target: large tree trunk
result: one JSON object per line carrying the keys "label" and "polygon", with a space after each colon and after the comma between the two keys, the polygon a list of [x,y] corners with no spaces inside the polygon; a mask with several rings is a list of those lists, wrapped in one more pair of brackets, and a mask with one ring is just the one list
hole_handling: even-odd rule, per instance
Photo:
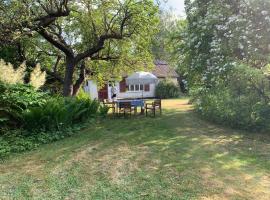
{"label": "large tree trunk", "polygon": [[79,90],[85,79],[85,72],[86,74],[85,69],[85,65],[84,61],[83,61],[80,67],[80,74],[78,79],[74,85],[73,88],[73,96],[76,96],[78,94]]}
{"label": "large tree trunk", "polygon": [[75,65],[75,63],[74,59],[67,58],[66,61],[66,66],[64,82],[63,91],[63,95],[66,96],[72,96],[73,94],[73,77]]}
{"label": "large tree trunk", "polygon": [[80,83],[79,84],[75,84],[73,87],[73,94],[71,95],[76,96],[77,95],[80,89],[82,84],[84,81],[80,81]]}

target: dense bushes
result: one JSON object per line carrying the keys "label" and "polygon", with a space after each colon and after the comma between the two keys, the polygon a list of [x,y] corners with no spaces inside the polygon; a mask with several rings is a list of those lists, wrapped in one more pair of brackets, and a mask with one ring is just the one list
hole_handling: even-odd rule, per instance
{"label": "dense bushes", "polygon": [[156,97],[164,99],[172,98],[176,98],[179,97],[180,93],[180,88],[174,84],[174,83],[170,81],[165,80],[160,82],[159,82],[156,88]]}
{"label": "dense bushes", "polygon": [[0,83],[0,158],[14,152],[19,152],[32,149],[43,143],[48,143],[74,134],[77,130],[83,127],[86,122],[94,122],[96,117],[100,116],[104,117],[108,111],[108,107],[101,105],[97,100],[91,100],[88,95],[81,91],[77,97],[59,97],[50,96],[46,93],[35,90],[32,86],[20,84],[11,85]]}
{"label": "dense bushes", "polygon": [[208,89],[198,89],[192,93],[197,111],[205,117],[215,122],[243,129],[266,130],[270,129],[270,89],[269,80],[265,74],[261,70],[251,69],[246,66],[240,66],[229,74],[226,82],[223,82],[216,86]]}
{"label": "dense bushes", "polygon": [[24,121],[24,127],[28,130],[60,130],[64,127],[68,127],[85,121],[90,118],[92,118],[97,115],[100,106],[99,102],[90,100],[89,98],[85,99],[74,98],[70,98],[56,97],[58,98],[53,98],[49,100],[43,105],[26,110],[23,114],[22,117]]}
{"label": "dense bushes", "polygon": [[21,116],[24,111],[32,107],[40,106],[44,104],[48,98],[48,94],[42,92],[38,92],[31,86],[30,85],[18,84],[11,85],[2,83],[0,81],[0,125],[2,126],[6,125],[7,126],[20,126],[22,121],[22,116]]}
{"label": "dense bushes", "polygon": [[[44,144],[56,141],[70,136],[75,134],[84,127],[91,125],[89,123],[85,124],[80,123],[75,125],[71,127],[63,127],[63,129],[58,131],[29,131],[22,129],[17,129],[5,131],[4,134],[0,135],[0,159],[7,156],[11,153],[17,153],[29,150],[32,150],[36,148],[42,144]],[[90,121],[90,123],[94,124],[94,121]]]}

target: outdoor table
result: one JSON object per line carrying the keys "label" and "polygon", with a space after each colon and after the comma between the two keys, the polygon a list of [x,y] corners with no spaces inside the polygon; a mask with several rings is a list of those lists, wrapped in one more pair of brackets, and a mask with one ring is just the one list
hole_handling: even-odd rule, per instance
{"label": "outdoor table", "polygon": [[126,100],[124,99],[122,100],[118,100],[116,101],[118,110],[119,108],[119,104],[122,102],[131,102],[131,106],[135,108],[135,109],[137,113],[137,108],[140,107],[141,107],[141,114],[145,113],[144,112],[144,109],[145,101],[141,99],[129,99],[131,100],[127,99]]}

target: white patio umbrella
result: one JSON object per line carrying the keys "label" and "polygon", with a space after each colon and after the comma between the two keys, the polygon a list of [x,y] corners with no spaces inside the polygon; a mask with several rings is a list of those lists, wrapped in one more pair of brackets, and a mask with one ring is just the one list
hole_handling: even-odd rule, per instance
{"label": "white patio umbrella", "polygon": [[152,73],[146,72],[136,72],[134,73],[130,76],[127,78],[126,77],[126,81],[127,85],[132,85],[141,84],[145,85],[146,84],[156,84],[158,82],[158,78],[154,75]]}

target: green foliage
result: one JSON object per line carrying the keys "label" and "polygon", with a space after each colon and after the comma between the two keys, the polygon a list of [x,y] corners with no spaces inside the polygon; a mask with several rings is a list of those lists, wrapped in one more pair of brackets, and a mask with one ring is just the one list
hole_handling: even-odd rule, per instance
{"label": "green foliage", "polygon": [[249,68],[246,66],[240,66],[228,75],[228,83],[225,82],[215,87],[208,89],[198,89],[192,93],[194,103],[195,103],[197,111],[207,118],[215,122],[243,129],[248,129],[265,130],[270,128],[270,106],[269,102],[270,96],[270,92],[269,81],[265,75],[259,70]]}
{"label": "green foliage", "polygon": [[[76,82],[76,78],[80,75],[80,67],[81,62],[86,62],[87,71],[91,71],[92,78],[97,80],[120,76],[123,71],[128,72],[132,70],[142,68],[152,64],[151,45],[152,36],[157,32],[159,18],[157,17],[158,7],[153,0],[136,1],[138,0],[122,1],[113,0],[109,1],[98,0],[96,1],[89,0],[81,1],[64,1],[60,3],[56,1],[48,1],[30,0],[26,1],[14,0],[9,2],[3,2],[1,7],[4,12],[0,13],[0,18],[4,28],[0,29],[0,39],[9,36],[11,41],[15,40],[18,45],[14,45],[15,50],[14,54],[19,52],[22,59],[26,59],[29,63],[38,62],[49,71],[57,71],[57,79],[64,79],[65,70],[70,68],[64,68],[65,61],[73,59],[69,52],[76,52],[76,59],[73,61],[71,82]],[[47,34],[42,34],[38,31],[41,27]],[[47,23],[47,18],[51,18],[50,23]],[[56,80],[53,76],[48,78]],[[91,49],[96,49],[96,51],[91,51]]]}
{"label": "green foliage", "polygon": [[11,148],[8,142],[2,137],[0,137],[0,158],[1,158],[9,154],[10,154],[11,150]]}
{"label": "green foliage", "polygon": [[170,81],[165,80],[160,82],[159,82],[157,86],[156,87],[156,96],[159,98],[166,99],[171,98],[175,98],[179,97],[180,93],[180,88],[172,82]]}
{"label": "green foliage", "polygon": [[56,97],[58,98],[53,98],[49,100],[44,104],[38,107],[34,107],[24,112],[22,117],[24,121],[24,128],[28,130],[61,130],[65,128],[85,121],[88,119],[92,118],[97,115],[99,107],[100,106],[98,101],[94,100],[93,101],[88,98],[70,98]]}
{"label": "green foliage", "polygon": [[52,142],[57,141],[75,134],[80,130],[85,127],[85,124],[81,123],[82,124],[78,124],[71,127],[64,127],[64,129],[57,131],[37,131],[31,130],[29,131],[21,129],[13,130],[5,130],[4,135],[3,133],[0,137],[0,159],[6,157],[12,153],[17,153],[35,149],[36,148],[40,145],[42,144],[46,144]]}
{"label": "green foliage", "polygon": [[[89,122],[93,121],[95,117],[100,116],[105,117],[108,111],[108,107],[101,106],[99,102],[95,100],[90,100],[89,96],[82,91],[80,91],[78,96],[70,98],[58,97],[49,97],[49,95],[35,90],[32,86],[19,84],[15,85],[9,85],[1,83],[0,86],[0,122],[1,126],[0,133],[0,158],[11,153],[20,152],[36,148],[39,144],[47,143],[61,139],[71,135],[84,126],[83,122]],[[11,128],[18,127],[22,124],[21,129],[9,129]]]}
{"label": "green foliage", "polygon": [[0,138],[0,158],[8,155],[11,153],[21,152],[33,149],[42,144],[60,140],[73,134],[84,126],[84,122],[90,122],[99,114],[104,117],[107,113],[108,110],[104,107],[100,107],[100,103],[97,101],[93,101],[85,97],[75,98],[53,97],[42,103],[32,102],[32,106],[26,106],[21,109],[20,119],[23,125],[23,129],[17,129],[13,130],[5,129],[0,130],[1,131]]}
{"label": "green foliage", "polygon": [[5,60],[7,62],[13,63],[12,64],[17,66],[18,65],[22,62],[20,61],[19,60],[19,53],[18,53],[16,45],[8,44],[10,45],[1,45],[0,48],[0,58]]}
{"label": "green foliage", "polygon": [[172,47],[172,43],[170,42],[172,34],[176,31],[177,25],[177,23],[182,20],[175,19],[175,18],[174,14],[169,11],[164,10],[160,10],[159,15],[160,20],[159,23],[159,30],[154,36],[152,39],[152,53],[156,61],[157,60],[164,60],[168,62],[172,60],[172,51],[173,51]]}
{"label": "green foliage", "polygon": [[89,99],[89,94],[88,94],[81,88],[80,87],[78,94],[76,96],[77,99]]}
{"label": "green foliage", "polygon": [[0,83],[0,124],[14,125],[17,126],[21,124],[21,115],[23,111],[29,109],[29,108],[43,105],[48,97],[49,96],[45,93],[35,91],[35,90],[32,86],[28,85],[21,84],[11,85]]}
{"label": "green foliage", "polygon": [[178,60],[179,66],[179,71],[186,75],[188,79],[188,85],[197,109],[203,116],[216,122],[244,129],[258,129],[263,130],[269,128],[269,104],[270,100],[269,83],[269,79],[263,74],[267,65],[269,64],[269,35],[264,27],[269,26],[269,14],[270,3],[266,0],[227,1],[221,0],[185,0],[186,8],[187,24],[178,28],[179,33],[172,42],[176,43],[175,50],[180,55]]}
{"label": "green foliage", "polygon": [[99,113],[101,117],[106,117],[109,111],[109,107],[105,105],[101,105],[99,108]]}
{"label": "green foliage", "polygon": [[270,42],[269,35],[264,27],[268,27],[270,14],[268,11],[270,4],[269,0],[260,0],[256,1],[252,0],[241,1],[207,0],[186,0],[185,2],[187,19],[186,17],[187,25],[178,28],[178,33],[172,42],[176,44],[174,48],[178,55],[179,71],[187,75],[188,79],[188,83],[190,87],[199,87],[203,86],[208,87],[218,84],[220,80],[225,80],[228,74],[235,67],[238,62],[244,63],[255,68],[264,68],[270,61],[268,47]]}

